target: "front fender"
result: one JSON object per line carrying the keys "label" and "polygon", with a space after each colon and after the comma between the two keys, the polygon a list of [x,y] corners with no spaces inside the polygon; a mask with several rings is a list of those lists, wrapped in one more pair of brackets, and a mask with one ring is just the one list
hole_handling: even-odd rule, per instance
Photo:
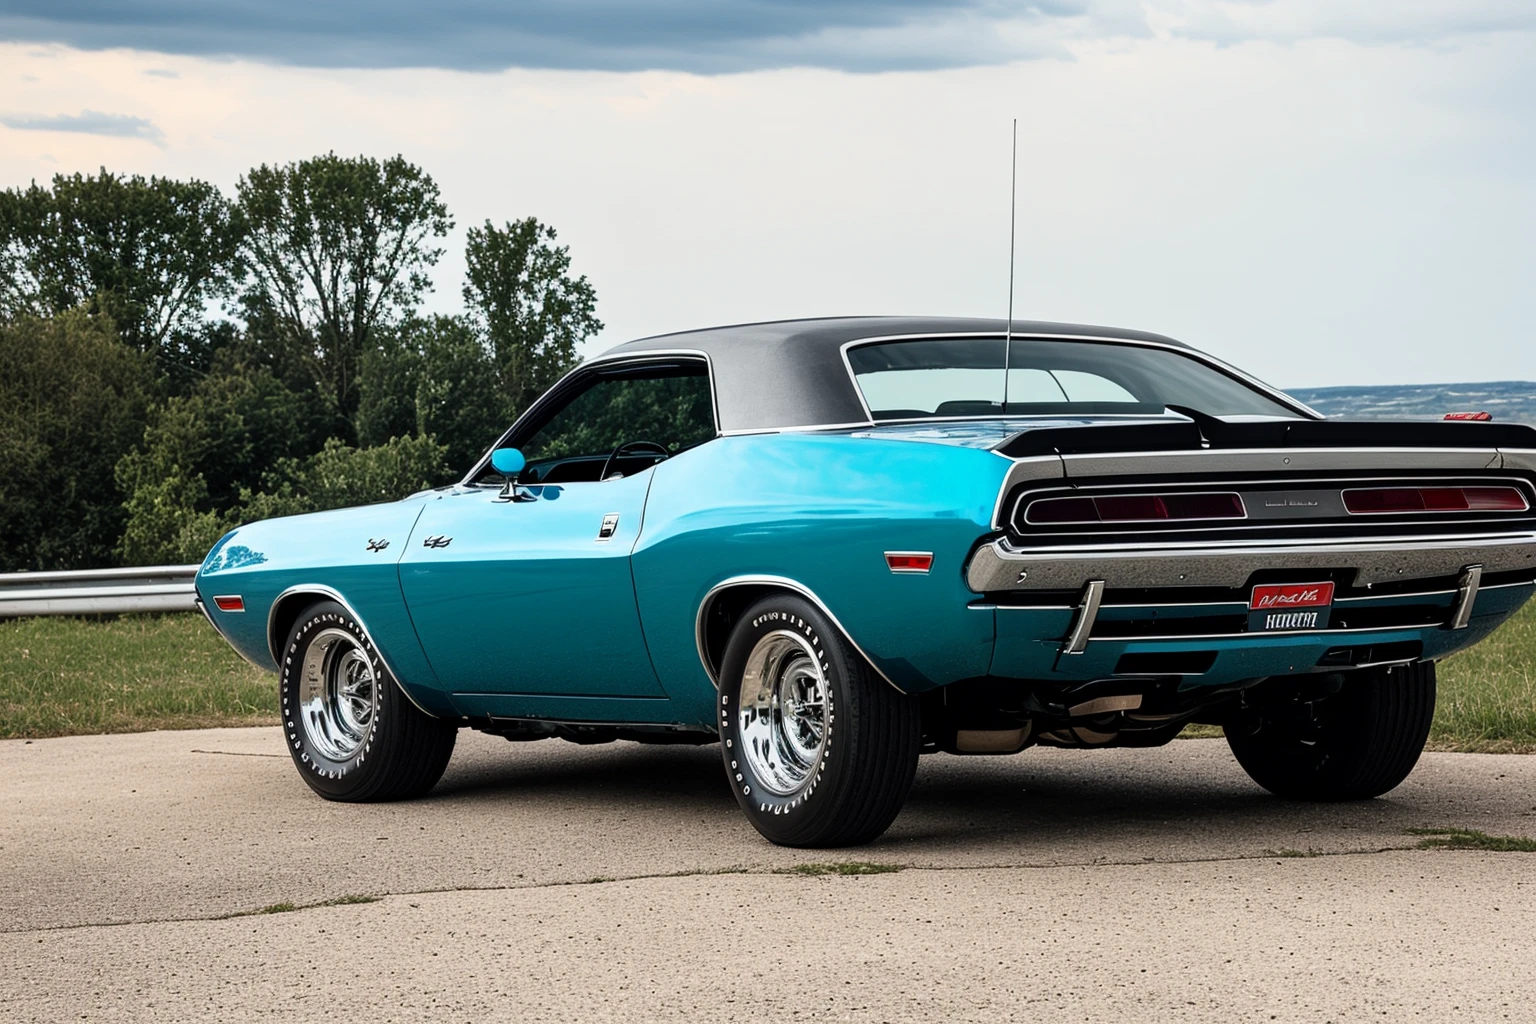
{"label": "front fender", "polygon": [[[425,502],[436,498],[430,494],[393,502],[262,521],[233,529],[214,546],[196,576],[195,587],[214,626],[248,661],[276,672],[284,612],[295,610],[293,603],[337,595],[354,613],[408,696],[425,710],[437,714],[453,714],[424,655],[407,612],[399,583],[398,562]],[[220,611],[213,597],[239,594],[244,603],[244,612]]]}

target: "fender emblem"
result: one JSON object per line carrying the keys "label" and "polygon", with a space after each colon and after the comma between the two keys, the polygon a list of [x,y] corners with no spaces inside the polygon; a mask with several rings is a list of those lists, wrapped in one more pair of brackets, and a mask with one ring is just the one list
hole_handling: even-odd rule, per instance
{"label": "fender emblem", "polygon": [[431,548],[446,548],[451,543],[452,537],[441,535],[431,535],[424,538],[423,546]]}
{"label": "fender emblem", "polygon": [[389,540],[381,538],[377,540],[370,538],[367,544],[366,550],[370,552],[378,552],[386,549],[389,545]]}

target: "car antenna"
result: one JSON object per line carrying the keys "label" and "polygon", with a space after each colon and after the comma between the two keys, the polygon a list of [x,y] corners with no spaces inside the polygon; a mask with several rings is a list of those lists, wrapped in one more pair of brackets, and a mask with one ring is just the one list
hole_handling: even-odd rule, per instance
{"label": "car antenna", "polygon": [[1011,362],[1011,350],[1015,271],[1014,267],[1015,251],[1017,154],[1017,118],[1013,118],[1012,125],[1010,195],[1010,221],[1008,287],[1008,308],[1005,338],[1004,384],[1001,412],[1006,417],[1008,409],[1009,378]]}

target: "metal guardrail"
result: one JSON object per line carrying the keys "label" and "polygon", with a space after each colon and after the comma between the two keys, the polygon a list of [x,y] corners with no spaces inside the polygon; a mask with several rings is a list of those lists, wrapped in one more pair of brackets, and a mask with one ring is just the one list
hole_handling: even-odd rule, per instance
{"label": "metal guardrail", "polygon": [[0,618],[53,615],[74,615],[160,611],[191,611],[196,609],[193,581],[198,565],[117,568],[97,570],[0,573]]}

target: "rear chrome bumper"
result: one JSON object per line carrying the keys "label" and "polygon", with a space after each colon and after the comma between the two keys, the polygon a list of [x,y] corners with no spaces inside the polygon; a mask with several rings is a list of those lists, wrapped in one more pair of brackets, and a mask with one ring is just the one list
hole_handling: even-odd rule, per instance
{"label": "rear chrome bumper", "polygon": [[1193,545],[1173,543],[1162,545],[1103,545],[1018,549],[1000,539],[977,550],[966,571],[969,588],[980,593],[1043,590],[1080,590],[1088,580],[1100,580],[1106,589],[1165,587],[1243,587],[1256,570],[1355,570],[1354,586],[1458,575],[1469,565],[1480,565],[1485,574],[1536,569],[1536,533],[1494,535],[1378,538],[1367,542],[1318,542],[1234,541]]}

